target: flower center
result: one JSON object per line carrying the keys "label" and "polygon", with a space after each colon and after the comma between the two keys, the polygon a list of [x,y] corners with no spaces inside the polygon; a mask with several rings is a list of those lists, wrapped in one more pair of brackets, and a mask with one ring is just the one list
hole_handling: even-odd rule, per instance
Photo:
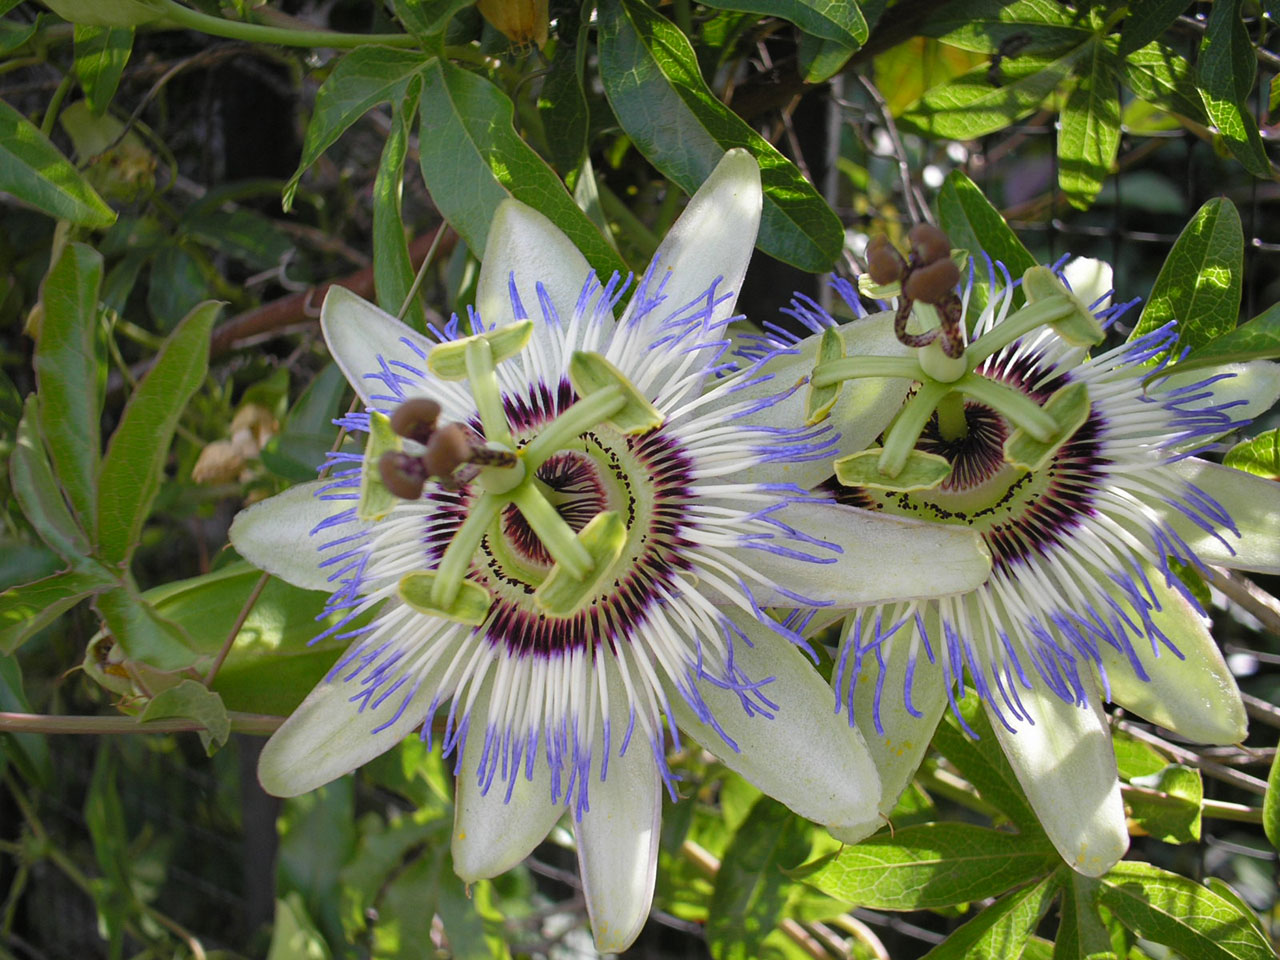
{"label": "flower center", "polygon": [[[535,480],[542,485],[544,496],[575,534],[579,533],[595,515],[609,508],[604,483],[595,463],[584,453],[563,451],[548,459],[535,473]],[[513,551],[527,562],[549,568],[555,561],[521,512],[512,504],[508,504],[502,514],[502,536]]]}

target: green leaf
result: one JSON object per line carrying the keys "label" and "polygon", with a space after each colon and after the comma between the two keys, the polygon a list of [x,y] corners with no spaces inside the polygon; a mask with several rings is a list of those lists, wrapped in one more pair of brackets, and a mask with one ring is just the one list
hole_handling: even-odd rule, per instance
{"label": "green leaf", "polygon": [[1267,789],[1263,803],[1263,825],[1265,834],[1273,847],[1280,850],[1280,750],[1273,760],[1268,778]]}
{"label": "green leaf", "polygon": [[1241,895],[1230,884],[1218,877],[1207,877],[1204,882],[1207,887],[1228,901],[1253,924],[1256,931],[1265,938],[1270,937],[1260,917]]}
{"label": "green leaf", "polygon": [[781,804],[763,796],[754,805],[745,821],[733,836],[725,852],[710,901],[706,933],[708,946],[715,960],[750,960],[758,955],[760,943],[777,925],[793,885],[782,870],[796,865],[808,855],[810,847],[806,824]]}
{"label": "green leaf", "polygon": [[[303,898],[306,911],[324,933],[328,942],[341,944],[344,940],[341,919],[341,868],[354,855],[356,838],[353,777],[343,777],[311,792],[284,802],[277,822],[280,841],[277,857],[276,889],[280,896],[296,890]],[[433,909],[428,901],[420,906],[429,916]]]}
{"label": "green leaf", "polygon": [[1123,56],[1139,49],[1154,41],[1170,27],[1187,8],[1186,0],[1141,0],[1141,2],[1130,2],[1125,20],[1121,30],[1118,53]]}
{"label": "green leaf", "polygon": [[1225,465],[1273,480],[1280,479],[1280,427],[1265,432],[1242,442],[1231,448],[1225,456],[1223,461]]}
{"label": "green leaf", "polygon": [[59,16],[73,23],[112,27],[129,27],[161,19],[164,15],[164,8],[152,0],[41,0]]}
{"label": "green leaf", "polygon": [[[0,20],[0,55],[7,54],[28,42],[35,33],[38,25],[36,22],[26,24],[5,20]],[[4,4],[0,2],[0,15],[4,14]]]}
{"label": "green leaf", "polygon": [[404,98],[410,78],[419,73],[430,59],[419,52],[370,45],[357,48],[342,58],[317,92],[315,106],[306,131],[302,153],[298,168],[285,186],[283,200],[285,210],[290,209],[299,181],[308,168],[353,124],[372,108],[388,101],[398,102]]}
{"label": "green leaf", "polygon": [[[1036,265],[1036,260],[1009,227],[999,212],[987,199],[976,185],[961,170],[954,170],[947,177],[938,195],[938,206],[940,225],[950,238],[953,248],[967,249],[975,261],[975,281],[970,311],[976,317],[985,306],[991,294],[990,284],[982,254],[1003,263],[1013,278],[1020,278],[1027,269]],[[1020,288],[1014,292],[1015,304],[1021,303],[1025,298]]]}
{"label": "green leaf", "polygon": [[271,940],[266,960],[330,960],[331,954],[324,939],[306,912],[305,904],[298,893],[292,892],[282,899],[277,899]]}
{"label": "green leaf", "polygon": [[441,920],[453,957],[457,960],[509,960],[511,953],[506,941],[503,912],[496,909],[493,900],[493,884],[483,880],[473,885],[466,885],[454,875],[451,863],[441,871],[440,881],[437,891],[437,913]]}
{"label": "green leaf", "polygon": [[161,330],[168,331],[176,327],[182,318],[213,296],[212,286],[207,278],[200,259],[182,245],[175,244],[163,247],[152,264],[147,299],[148,309]]}
{"label": "green leaf", "polygon": [[68,220],[77,225],[94,228],[107,227],[115,221],[116,215],[75,168],[40,130],[7,104],[0,100],[0,189],[52,216]]}
{"label": "green leaf", "polygon": [[189,400],[203,383],[207,372],[212,326],[221,309],[221,303],[210,301],[194,309],[167,339],[150,370],[131,395],[102,462],[99,483],[97,542],[101,559],[127,567],[162,481],[173,434]]}
{"label": "green leaf", "polygon": [[1122,779],[1126,780],[1158,773],[1168,765],[1168,758],[1144,742],[1136,739],[1121,730],[1112,729],[1113,748],[1116,756],[1118,771]]}
{"label": "green leaf", "polygon": [[39,431],[40,420],[36,394],[27,397],[22,418],[18,425],[14,446],[9,455],[10,481],[15,495],[24,513],[46,544],[69,562],[87,554],[90,548],[88,538],[69,510],[53,471]]}
{"label": "green leaf", "polygon": [[1061,882],[1056,872],[1035,884],[1007,895],[976,915],[926,954],[923,960],[1006,960],[1019,955],[1058,892]]}
{"label": "green leaf", "polygon": [[559,178],[516,132],[512,124],[514,107],[510,99],[488,79],[437,60],[424,69],[419,146],[422,174],[435,204],[473,250],[483,252],[492,216],[500,202],[511,195],[547,216],[571,239],[601,277],[617,271],[625,275],[625,265],[574,201]]}
{"label": "green leaf", "polygon": [[841,70],[856,50],[837,41],[815,37],[807,33],[800,33],[797,51],[797,60],[800,74],[805,83],[816,84],[825,82]]}
{"label": "green leaf", "polygon": [[1041,57],[1021,57],[1003,62],[1001,66],[1002,83],[998,86],[992,85],[989,66],[980,66],[928,91],[899,118],[899,124],[904,130],[938,138],[959,139],[974,139],[1002,129],[1035,111],[1066,79],[1084,47],[1080,47],[1056,59]]}
{"label": "green leaf", "polygon": [[1212,5],[1198,60],[1198,68],[1202,82],[1201,93],[1207,112],[1233,155],[1251,173],[1259,177],[1272,178],[1273,169],[1260,136],[1257,124],[1246,103],[1255,78],[1257,66],[1253,47],[1241,13],[1242,0],[1219,0]]}
{"label": "green leaf", "polygon": [[1090,40],[1094,34],[1087,17],[1060,4],[1033,0],[953,0],[928,18],[921,31],[952,46],[976,52],[1002,56],[1052,54]]}
{"label": "green leaf", "polygon": [[223,210],[203,202],[188,211],[182,219],[179,230],[182,234],[225,254],[256,270],[267,270],[280,267],[288,255],[296,251],[296,242],[280,232],[271,220],[254,211],[246,209]]}
{"label": "green leaf", "polygon": [[1130,339],[1136,339],[1176,319],[1179,323],[1177,348],[1200,347],[1237,326],[1242,286],[1244,239],[1239,213],[1229,200],[1219,197],[1206,202],[1183,230],[1167,257]]}
{"label": "green leaf", "polygon": [[558,42],[536,101],[543,128],[549,134],[545,137],[547,152],[554,167],[565,177],[580,168],[587,153],[590,114],[584,87],[585,62],[588,49],[588,25],[578,16],[570,23],[562,21],[558,28]]}
{"label": "green leaf", "polygon": [[129,884],[129,833],[117,787],[116,770],[111,746],[104,740],[98,746],[96,762],[83,808],[84,819],[92,842],[100,879],[95,881],[92,891],[98,910],[100,922],[106,929],[108,938],[111,942],[110,955],[118,958],[126,914],[132,906],[133,894]]}
{"label": "green leaf", "polygon": [[1146,833],[1166,843],[1185,843],[1199,841],[1201,832],[1201,806],[1203,799],[1203,787],[1199,771],[1180,765],[1170,765],[1157,774],[1135,780],[1133,785],[1142,789],[1126,793],[1125,800],[1130,812],[1130,819]]}
{"label": "green leaf", "polygon": [[85,244],[68,244],[45,278],[42,299],[44,311],[35,353],[41,428],[52,457],[53,466],[80,522],[86,530],[96,529],[96,491],[99,451],[99,423],[101,412],[100,371],[102,364],[96,329],[97,300],[103,269],[102,256]]}
{"label": "green leaf", "polygon": [[1049,872],[1061,861],[1047,841],[961,823],[934,823],[902,828],[893,836],[880,834],[841,850],[833,859],[793,872],[794,876],[835,897],[875,909],[906,910],[939,908],[1000,895],[1012,888]]}
{"label": "green leaf", "polygon": [[92,112],[100,115],[105,112],[114,97],[122,74],[131,54],[134,35],[133,27],[103,27],[77,24],[74,28],[74,68]]}
{"label": "green leaf", "polygon": [[1222,335],[1214,338],[1193,351],[1178,363],[1179,372],[1197,368],[1258,359],[1267,359],[1280,356],[1280,304],[1276,304],[1257,317]]}
{"label": "green leaf", "polygon": [[828,270],[843,248],[844,231],[836,215],[798,169],[716,98],[703,81],[693,49],[684,34],[672,23],[643,4],[629,0],[611,0],[600,7],[599,47],[604,91],[622,127],[644,156],[660,171],[687,193],[693,193],[728,149],[739,145],[749,150],[760,164],[764,201],[758,244],[761,251],[813,273]]}
{"label": "green leaf", "polygon": [[1119,921],[1142,937],[1169,946],[1184,956],[1193,956],[1201,960],[1274,960],[1275,952],[1237,905],[1190,879],[1141,862],[1121,861],[1103,879],[1098,899]]}
{"label": "green leaf", "polygon": [[1036,837],[1044,836],[1039,821],[1026,798],[994,734],[981,703],[976,696],[969,694],[958,705],[962,718],[978,738],[970,737],[962,730],[959,721],[949,712],[935,732],[934,745],[978,791],[983,800],[1000,810],[1024,833]]}
{"label": "green leaf", "polygon": [[781,18],[794,24],[806,33],[856,49],[866,42],[869,29],[856,0],[707,0],[705,5],[717,9],[748,12]]}
{"label": "green leaf", "polygon": [[1087,209],[1099,192],[1115,161],[1120,141],[1120,103],[1116,80],[1111,68],[1109,56],[1101,44],[1094,44],[1089,67],[1067,98],[1061,113],[1058,139],[1059,185],[1072,205],[1079,209]]}
{"label": "green leaf", "polygon": [[184,631],[158,614],[152,606],[140,597],[135,587],[127,583],[97,594],[94,604],[114,639],[130,658],[162,671],[174,671],[192,666],[197,658]]}
{"label": "green leaf", "polygon": [[[411,120],[417,109],[422,80],[415,75],[408,86],[404,101],[394,103],[391,130],[384,145],[373,187],[373,270],[378,303],[388,313],[398,317],[413,284],[415,275],[402,216],[402,191]],[[403,317],[406,323],[420,332],[426,332],[426,317],[421,298],[415,295]]]}
{"label": "green leaf", "polygon": [[[48,746],[44,735],[25,733],[0,734],[0,750],[30,784],[47,788],[53,779]],[[23,689],[22,672],[17,659],[9,656],[0,656],[0,709],[8,712],[29,713],[31,708]]]}
{"label": "green leaf", "polygon": [[393,7],[397,16],[408,31],[421,38],[432,36],[443,31],[452,17],[456,12],[472,5],[476,0],[393,0]]}
{"label": "green leaf", "polygon": [[11,653],[39,630],[51,623],[81,600],[118,584],[104,568],[91,564],[80,570],[67,571],[29,583],[19,585],[0,592],[0,652]]}
{"label": "green leaf", "polygon": [[1096,901],[1100,881],[1067,870],[1063,884],[1059,926],[1052,960],[1081,960],[1107,957],[1112,949],[1111,939],[1099,916]]}
{"label": "green leaf", "polygon": [[1172,113],[1178,114],[1200,123],[1208,122],[1204,104],[1199,89],[1199,80],[1196,70],[1185,57],[1164,44],[1153,42],[1118,60],[1117,67],[1127,85],[1142,99]]}
{"label": "green leaf", "polygon": [[369,817],[362,820],[359,841],[353,855],[341,868],[339,877],[342,893],[342,921],[349,938],[368,929],[371,910],[375,909],[378,897],[390,878],[412,852],[428,844],[439,845],[448,839],[449,822],[436,814],[425,816],[419,811],[412,815],[401,817],[384,828],[379,818]]}
{"label": "green leaf", "polygon": [[196,680],[186,679],[177,685],[162,691],[151,699],[138,717],[139,725],[144,726],[150,721],[171,718],[191,719],[203,725],[200,738],[210,756],[225,743],[230,733],[230,720],[221,697]]}

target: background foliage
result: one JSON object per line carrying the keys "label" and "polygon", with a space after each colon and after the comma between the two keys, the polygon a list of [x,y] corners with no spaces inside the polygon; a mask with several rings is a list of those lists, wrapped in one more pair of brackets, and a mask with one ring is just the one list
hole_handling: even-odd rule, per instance
{"label": "background foliage", "polygon": [[[638,268],[725,148],[743,145],[760,160],[767,197],[757,256],[742,299],[755,322],[774,321],[794,289],[830,302],[821,272],[855,273],[866,237],[936,216],[958,246],[985,250],[1015,269],[1071,251],[1115,262],[1122,296],[1144,296],[1139,328],[1186,316],[1184,365],[1279,352],[1280,240],[1270,147],[1278,65],[1272,0],[1056,2],[1052,0],[780,0],[551,2],[316,0],[0,0],[0,460],[0,747],[0,955],[20,957],[480,957],[592,955],[566,831],[557,831],[522,868],[464,891],[448,860],[452,773],[415,740],[326,789],[283,803],[261,794],[253,774],[259,744],[335,658],[335,641],[309,646],[323,598],[260,575],[225,548],[227,523],[240,506],[312,477],[351,398],[313,323],[325,283],[342,281],[422,330],[468,304],[493,207],[510,194],[551,216],[601,272]],[[1280,607],[1262,585],[1222,571],[1192,585],[1214,600],[1215,629],[1248,697],[1254,733],[1240,748],[1191,748],[1119,715],[1112,724],[1135,842],[1131,857],[1096,882],[1065,869],[1047,842],[973,701],[961,704],[973,740],[949,717],[888,830],[846,849],[692,747],[675,757],[685,800],[665,810],[656,910],[633,955],[715,957],[1261,958],[1275,956]],[[1280,434],[1266,421],[1224,454],[1229,465],[1280,478]]]}

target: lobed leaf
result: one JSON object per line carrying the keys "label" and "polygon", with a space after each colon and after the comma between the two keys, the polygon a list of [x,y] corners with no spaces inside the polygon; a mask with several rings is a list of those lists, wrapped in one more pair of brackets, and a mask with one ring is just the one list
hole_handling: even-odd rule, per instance
{"label": "lobed leaf", "polygon": [[71,513],[55,476],[40,433],[37,395],[33,394],[26,399],[22,417],[17,427],[14,446],[9,456],[10,482],[15,495],[24,513],[44,542],[70,563],[90,552],[89,538]]}
{"label": "lobed leaf", "polygon": [[1060,909],[1060,919],[1053,956],[1055,960],[1079,960],[1107,957],[1112,949],[1111,938],[1099,915],[1096,900],[1100,881],[1068,870],[1062,884],[1062,901]]}
{"label": "lobed leaf", "polygon": [[[414,282],[415,277],[402,215],[402,192],[411,121],[416,112],[422,80],[416,75],[411,78],[403,101],[394,103],[390,133],[384,145],[373,187],[373,264],[375,287],[379,306],[393,316],[399,316]],[[426,332],[426,315],[421,299],[415,295],[401,319],[418,332]]]}
{"label": "lobed leaf", "polygon": [[172,671],[191,667],[198,658],[185,632],[170,621],[160,616],[152,606],[140,596],[132,583],[125,583],[106,590],[96,595],[94,605],[105,622],[107,629],[129,658],[162,671]]}
{"label": "lobed leaf", "polygon": [[38,128],[6,103],[0,100],[0,189],[50,215],[84,227],[99,228],[111,225],[117,216],[89,183]]}
{"label": "lobed leaf", "polygon": [[1019,956],[1062,885],[1061,869],[1037,883],[1009,894],[984,909],[928,952],[921,960],[1004,960]]}
{"label": "lobed leaf", "polygon": [[1145,0],[1129,4],[1121,31],[1118,53],[1123,56],[1131,53],[1154,41],[1177,20],[1187,7],[1185,0]]}
{"label": "lobed leaf", "polygon": [[1116,66],[1126,84],[1142,99],[1162,109],[1200,123],[1208,122],[1204,104],[1199,89],[1199,78],[1195,68],[1186,58],[1164,44],[1153,42],[1117,60]]}
{"label": "lobed leaf", "polygon": [[1242,17],[1242,0],[1220,0],[1212,5],[1199,55],[1198,68],[1202,82],[1201,93],[1208,114],[1230,151],[1248,171],[1258,177],[1271,178],[1274,172],[1259,133],[1258,126],[1246,103],[1256,75],[1256,59],[1250,38]]}
{"label": "lobed leaf", "polygon": [[765,253],[814,273],[828,270],[843,248],[844,231],[833,211],[793,164],[714,96],[703,80],[694,51],[685,35],[672,22],[636,0],[610,0],[599,7],[600,72],[606,95],[621,126],[647,160],[688,194],[695,191],[730,147],[744,147],[754,155],[760,166],[764,200],[758,245]]}
{"label": "lobed leaf", "polygon": [[1093,44],[1088,66],[1069,95],[1061,111],[1058,141],[1059,185],[1070,203],[1078,209],[1087,209],[1097,196],[1115,161],[1120,141],[1120,104],[1118,91],[1109,56],[1101,44]]}

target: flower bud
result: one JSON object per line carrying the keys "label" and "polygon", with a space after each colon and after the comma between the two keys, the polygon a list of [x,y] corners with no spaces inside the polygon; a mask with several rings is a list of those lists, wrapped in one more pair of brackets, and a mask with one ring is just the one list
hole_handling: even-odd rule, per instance
{"label": "flower bud", "polygon": [[549,17],[548,0],[479,0],[477,7],[486,20],[515,44],[523,46],[533,42],[541,49],[548,39]]}
{"label": "flower bud", "polygon": [[204,485],[230,483],[236,480],[245,464],[245,458],[236,445],[228,441],[215,441],[204,447],[192,469],[192,479],[195,483]]}
{"label": "flower bud", "polygon": [[869,240],[865,253],[869,276],[878,285],[888,285],[899,280],[905,267],[904,260],[885,235],[876,235]]}
{"label": "flower bud", "polygon": [[950,240],[942,230],[930,224],[922,223],[914,226],[908,233],[909,244],[919,263],[926,264],[949,258],[951,247]]}
{"label": "flower bud", "polygon": [[948,258],[925,265],[914,270],[904,284],[903,292],[908,298],[926,303],[935,304],[953,291],[960,278],[959,268]]}

